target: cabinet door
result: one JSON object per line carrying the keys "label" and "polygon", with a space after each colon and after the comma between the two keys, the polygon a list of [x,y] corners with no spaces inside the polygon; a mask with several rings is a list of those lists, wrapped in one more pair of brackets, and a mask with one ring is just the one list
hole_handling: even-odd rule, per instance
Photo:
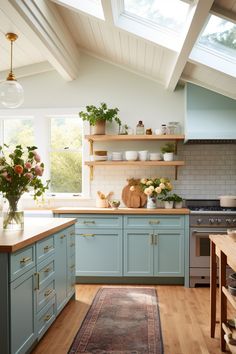
{"label": "cabinet door", "polygon": [[74,226],[68,229],[67,244],[67,298],[70,299],[75,292],[75,230]]}
{"label": "cabinet door", "polygon": [[161,276],[184,276],[184,231],[163,230],[161,231],[155,230],[154,233],[154,275]]}
{"label": "cabinet door", "polygon": [[124,235],[124,276],[153,276],[153,243],[153,230],[146,231],[134,230],[125,230]]}
{"label": "cabinet door", "polygon": [[36,315],[35,317],[36,309],[35,303],[36,305],[35,289],[35,281],[34,277],[35,271],[35,267],[23,275],[21,276],[11,283],[11,326],[10,324],[11,332],[11,353],[24,354],[31,346],[37,338],[36,324]]}
{"label": "cabinet door", "polygon": [[63,231],[58,233],[54,235],[55,243],[55,284],[56,296],[56,300],[57,314],[63,308],[67,300],[67,231],[65,230]]}
{"label": "cabinet door", "polygon": [[94,230],[96,229],[77,229],[76,236],[76,275],[97,276],[122,276],[122,231],[114,229]]}

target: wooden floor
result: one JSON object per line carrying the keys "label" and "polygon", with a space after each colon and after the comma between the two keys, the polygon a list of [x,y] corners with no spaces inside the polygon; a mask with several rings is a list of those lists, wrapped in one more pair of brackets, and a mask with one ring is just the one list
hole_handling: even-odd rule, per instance
{"label": "wooden floor", "polygon": [[[210,316],[209,311],[210,307],[209,298],[209,288],[186,288],[182,286],[166,286],[161,285],[156,286],[160,309],[161,323],[165,354],[220,354],[219,331],[219,324],[216,328],[216,339],[210,338],[209,321]],[[76,301],[72,300],[65,308],[32,353],[37,354],[66,354],[81,324],[100,285],[76,285]],[[229,309],[229,316],[232,315],[232,309]]]}

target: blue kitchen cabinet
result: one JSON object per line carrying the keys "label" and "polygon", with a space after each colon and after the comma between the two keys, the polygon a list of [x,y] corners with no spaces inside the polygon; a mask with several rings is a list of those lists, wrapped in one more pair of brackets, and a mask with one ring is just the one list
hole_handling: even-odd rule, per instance
{"label": "blue kitchen cabinet", "polygon": [[91,276],[122,276],[122,230],[110,229],[81,229],[76,231],[76,275]]}
{"label": "blue kitchen cabinet", "polygon": [[[184,262],[185,258],[184,241],[184,233],[185,217],[180,215],[142,216],[133,215],[131,216],[125,216],[124,225],[124,276],[148,276],[171,277],[184,277]],[[136,225],[138,229],[133,227]]]}

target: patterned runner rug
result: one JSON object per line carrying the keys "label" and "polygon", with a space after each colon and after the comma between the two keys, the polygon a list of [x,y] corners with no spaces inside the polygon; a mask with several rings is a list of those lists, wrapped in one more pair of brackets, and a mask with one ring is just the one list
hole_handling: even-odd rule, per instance
{"label": "patterned runner rug", "polygon": [[102,287],[97,293],[91,306],[67,354],[77,353],[90,354],[163,354],[163,349],[160,320],[157,299],[156,291],[154,287]]}

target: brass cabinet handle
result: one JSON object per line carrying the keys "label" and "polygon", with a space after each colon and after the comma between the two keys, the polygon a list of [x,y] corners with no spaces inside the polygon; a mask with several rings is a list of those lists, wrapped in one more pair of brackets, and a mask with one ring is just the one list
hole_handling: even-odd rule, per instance
{"label": "brass cabinet handle", "polygon": [[28,262],[32,260],[30,257],[23,257],[20,261],[21,264],[26,264],[24,263]]}
{"label": "brass cabinet handle", "polygon": [[67,235],[62,235],[61,234],[60,239],[64,239],[66,236]]}
{"label": "brass cabinet handle", "polygon": [[71,247],[75,246],[75,243],[71,243],[70,246]]}
{"label": "brass cabinet handle", "polygon": [[94,234],[81,234],[81,236],[86,237],[94,237],[96,235]]}
{"label": "brass cabinet handle", "polygon": [[47,289],[49,290],[45,291],[44,296],[46,297],[50,295],[54,290],[52,289]]}
{"label": "brass cabinet handle", "polygon": [[91,221],[87,220],[89,221],[83,221],[84,224],[95,224],[95,221]]}
{"label": "brass cabinet handle", "polygon": [[44,252],[46,252],[50,249],[54,247],[51,245],[49,246],[45,246],[44,248]]}
{"label": "brass cabinet handle", "polygon": [[36,273],[34,274],[35,278],[35,286],[34,290],[39,290],[39,273]]}
{"label": "brass cabinet handle", "polygon": [[149,224],[154,225],[158,224],[161,222],[158,220],[149,220]]}
{"label": "brass cabinet handle", "polygon": [[154,244],[157,245],[158,241],[158,234],[154,234]]}
{"label": "brass cabinet handle", "polygon": [[52,316],[51,314],[47,314],[44,318],[44,320],[45,322],[50,320]]}
{"label": "brass cabinet handle", "polygon": [[75,232],[70,232],[70,236],[74,236],[75,234]]}
{"label": "brass cabinet handle", "polygon": [[154,234],[149,234],[149,240],[151,245],[153,245],[153,238]]}
{"label": "brass cabinet handle", "polygon": [[53,269],[49,267],[48,267],[44,269],[44,272],[47,273],[51,271]]}

